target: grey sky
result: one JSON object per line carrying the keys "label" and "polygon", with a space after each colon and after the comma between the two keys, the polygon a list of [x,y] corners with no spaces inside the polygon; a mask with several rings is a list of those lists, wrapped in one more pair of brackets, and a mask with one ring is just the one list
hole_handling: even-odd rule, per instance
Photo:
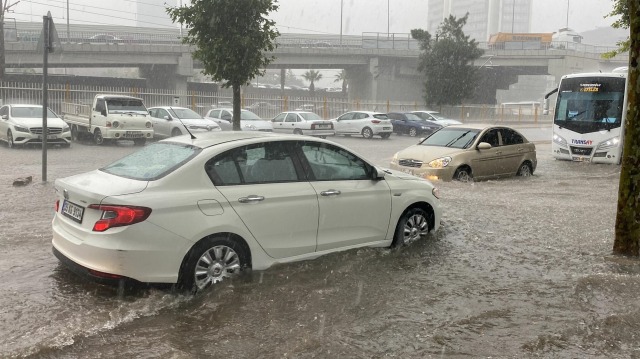
{"label": "grey sky", "polygon": [[[391,32],[408,32],[414,28],[426,27],[427,0],[344,0],[344,34],[360,35],[364,32],[387,32],[387,3],[390,3]],[[340,33],[340,0],[280,0],[280,11],[273,15],[282,32]],[[70,18],[72,23],[107,23],[115,25],[135,25],[135,0],[112,0],[108,1],[88,0],[69,0],[72,10]],[[609,26],[612,21],[602,17],[612,9],[612,0],[570,0],[569,26],[579,32],[601,27]],[[532,32],[552,32],[565,26],[567,0],[534,0],[532,28]],[[47,10],[51,11],[57,23],[66,22],[66,0],[22,0],[14,9],[16,13],[7,17],[14,17],[20,21],[39,21]],[[164,0],[140,0],[149,3],[163,4]]]}

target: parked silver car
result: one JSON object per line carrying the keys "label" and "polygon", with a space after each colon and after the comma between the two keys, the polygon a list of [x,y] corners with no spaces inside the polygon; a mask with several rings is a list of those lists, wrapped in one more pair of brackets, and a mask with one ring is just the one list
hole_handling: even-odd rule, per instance
{"label": "parked silver car", "polygon": [[179,136],[187,133],[185,126],[193,133],[196,132],[221,131],[220,126],[213,121],[204,119],[197,113],[187,108],[179,107],[154,107],[148,109],[152,120],[155,137],[166,137]]}
{"label": "parked silver car", "polygon": [[[245,110],[241,110],[241,130],[246,131],[250,131],[273,132],[273,127],[271,123],[262,119],[251,111]],[[215,121],[220,126],[223,131],[231,131],[232,127],[233,109],[229,108],[222,109],[213,109],[207,112],[204,119],[209,119]]]}

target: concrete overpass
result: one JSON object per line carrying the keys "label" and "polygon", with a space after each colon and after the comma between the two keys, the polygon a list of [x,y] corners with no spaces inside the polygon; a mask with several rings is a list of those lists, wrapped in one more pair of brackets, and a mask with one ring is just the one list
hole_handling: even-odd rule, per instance
{"label": "concrete overpass", "polygon": [[[419,52],[417,43],[406,34],[349,36],[284,34],[278,40],[278,48],[271,54],[277,58],[269,67],[283,69],[345,69],[350,83],[349,95],[353,98],[376,100],[422,100],[422,77],[417,70]],[[129,28],[110,31],[101,27],[82,26],[80,31],[58,31],[64,46],[60,55],[51,55],[49,61],[50,67],[138,67],[150,88],[186,89],[186,79],[202,66],[191,58],[192,47],[182,44],[178,30],[168,30]],[[480,43],[485,49],[485,56],[475,62],[475,66],[503,70],[511,69],[514,74],[547,74],[555,76],[558,81],[562,75],[575,72],[596,71],[606,72],[629,63],[626,55],[603,61],[600,54],[611,48],[569,43],[555,43],[541,49],[526,49],[527,44],[523,43],[520,49],[492,49],[485,43]],[[30,68],[42,66],[42,55],[35,52],[38,30],[23,28],[18,28],[16,42],[5,42],[7,66]],[[510,43],[512,48],[518,44]]]}

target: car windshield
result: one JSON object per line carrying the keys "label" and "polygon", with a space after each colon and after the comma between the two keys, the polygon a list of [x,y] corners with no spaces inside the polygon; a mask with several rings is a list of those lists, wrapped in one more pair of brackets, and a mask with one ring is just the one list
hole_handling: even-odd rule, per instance
{"label": "car windshield", "polygon": [[436,132],[420,143],[420,145],[427,146],[454,147],[452,148],[468,148],[473,143],[480,132],[481,131],[476,129],[454,128],[444,128]]}
{"label": "car windshield", "polygon": [[192,110],[184,108],[171,108],[167,110],[171,113],[171,115],[180,119],[202,119],[202,118],[199,114]]}
{"label": "car windshield", "polygon": [[[42,107],[35,106],[33,107],[11,107],[11,117],[20,118],[42,118],[42,111],[43,113]],[[48,109],[47,114],[47,118],[57,118],[58,116],[50,109]]]}
{"label": "car windshield", "polygon": [[142,101],[138,99],[118,98],[108,98],[106,101],[109,113],[133,113],[148,114],[148,112],[144,105]]}
{"label": "car windshield", "polygon": [[445,117],[441,114],[437,112],[431,112],[428,114],[432,116],[437,120],[449,120],[449,119]]}
{"label": "car windshield", "polygon": [[246,121],[255,121],[262,120],[261,118],[252,112],[250,111],[241,111],[241,120]]}
{"label": "car windshield", "polygon": [[300,113],[299,115],[307,121],[323,121],[323,119],[321,117],[314,113]]}
{"label": "car windshield", "polygon": [[129,155],[100,169],[101,171],[118,176],[137,180],[152,181],[163,177],[172,172],[186,163],[198,154],[202,150],[198,147],[174,143],[156,143],[144,147],[136,152]]}
{"label": "car windshield", "polygon": [[386,120],[388,119],[388,116],[385,114],[374,114],[373,117],[377,119]]}
{"label": "car windshield", "polygon": [[411,113],[404,114],[408,120],[409,121],[422,122],[426,122],[426,120],[422,118],[415,114]]}

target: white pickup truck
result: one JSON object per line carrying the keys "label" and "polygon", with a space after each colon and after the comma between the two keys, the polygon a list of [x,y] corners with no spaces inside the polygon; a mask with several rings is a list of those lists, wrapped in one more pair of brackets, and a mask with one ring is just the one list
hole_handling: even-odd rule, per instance
{"label": "white pickup truck", "polygon": [[92,137],[94,144],[101,145],[107,140],[133,140],[136,145],[144,145],[147,139],[153,138],[154,132],[149,114],[141,99],[128,96],[99,94],[94,97],[93,105],[85,105],[73,103],[62,103],[63,120],[71,127],[72,140],[87,136]]}

